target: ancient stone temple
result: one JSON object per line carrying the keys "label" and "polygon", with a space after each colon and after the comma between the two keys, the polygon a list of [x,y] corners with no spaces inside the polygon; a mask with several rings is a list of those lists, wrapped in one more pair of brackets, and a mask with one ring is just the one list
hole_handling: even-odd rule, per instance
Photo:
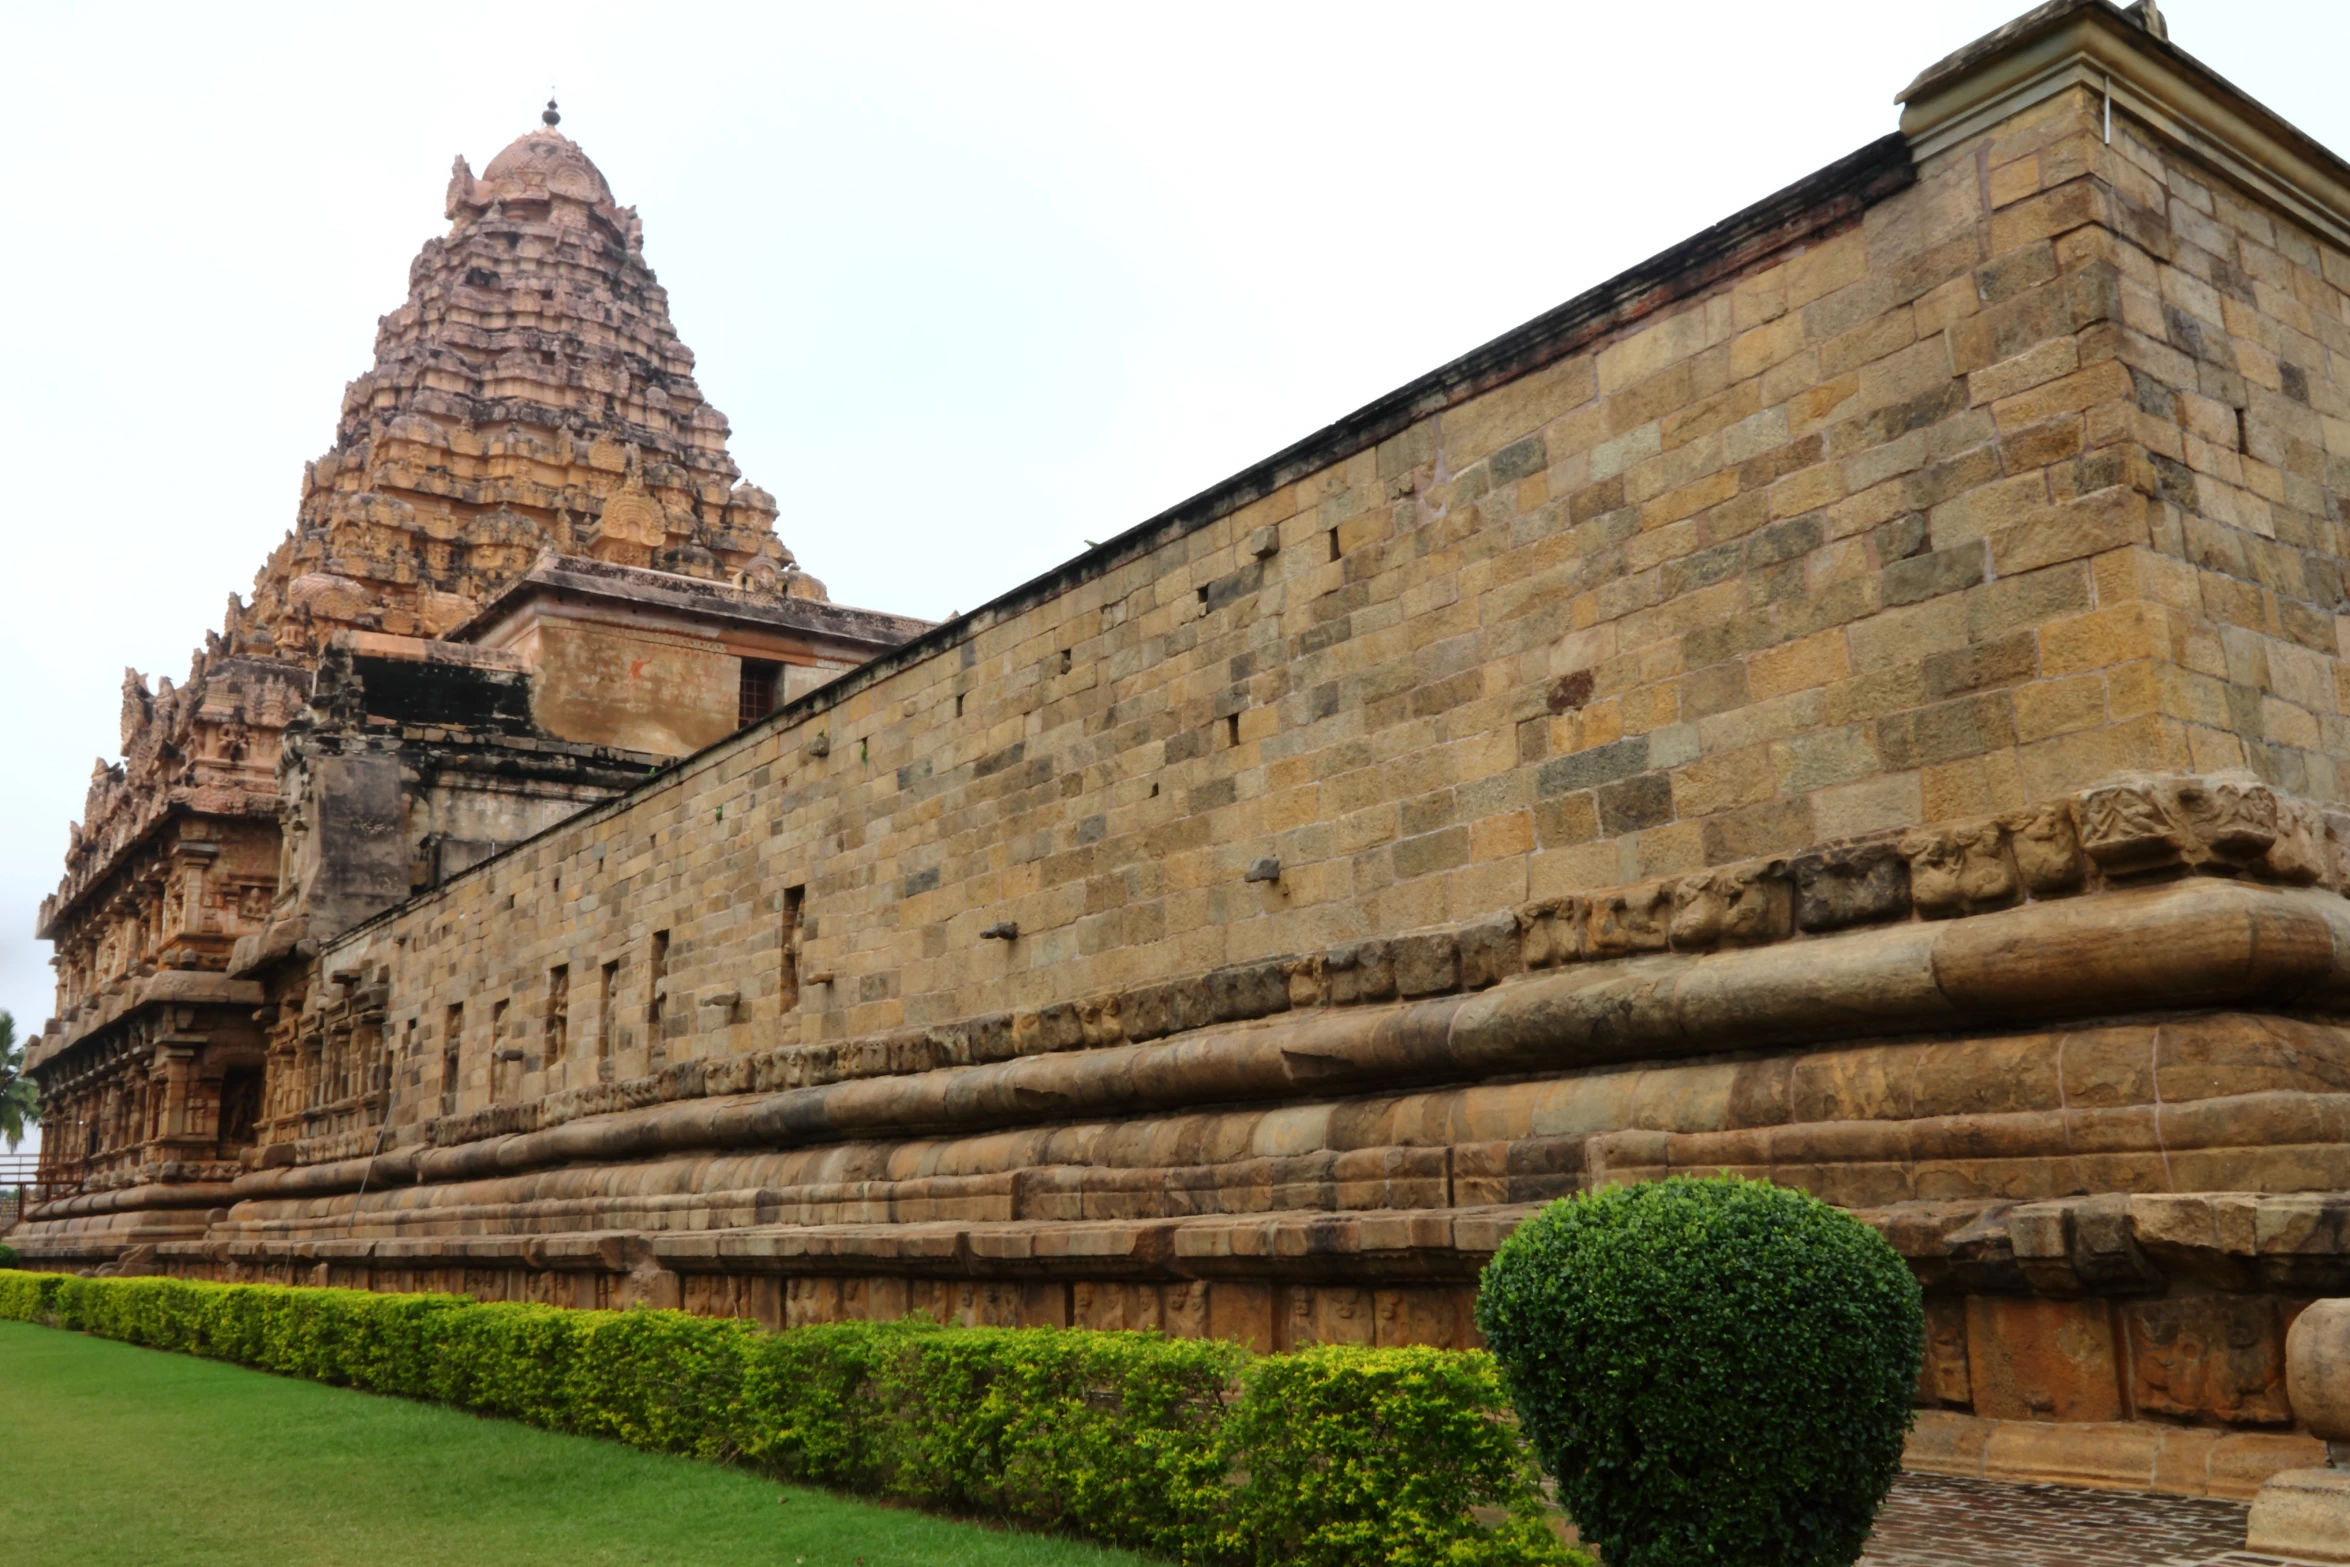
{"label": "ancient stone temple", "polygon": [[[2350,591],[2350,168],[2171,43],[2152,7],[2056,0],[1927,70],[1902,93],[1900,130],[972,613],[929,629],[826,607],[768,536],[769,502],[735,483],[634,249],[634,226],[567,142],[534,136],[452,190],[453,235],[428,247],[286,549],[182,691],[130,693],[123,771],[104,774],[57,903],[61,1008],[35,1055],[67,1182],[10,1240],[48,1264],[741,1313],[775,1325],[920,1310],[968,1320],[1161,1327],[1249,1341],[1468,1342],[1476,1270],[1532,1205],[1606,1182],[1725,1168],[1811,1189],[1879,1226],[1926,1284],[1932,1329],[1913,1464],[2233,1495],[2320,1452],[2285,1392],[2282,1335],[2310,1297],[2350,1292],[2350,693],[2341,637]],[[601,649],[630,636],[675,652],[679,689],[742,691],[723,728],[656,742]],[[753,658],[847,673],[756,700]]]}
{"label": "ancient stone temple", "polygon": [[921,622],[834,606],[774,535],[776,504],[727,458],[725,419],[703,401],[642,249],[642,229],[548,107],[543,127],[515,141],[476,178],[460,158],[446,198],[450,233],[427,243],[411,269],[409,300],[380,324],[375,367],[348,387],[333,449],[306,469],[298,523],[196,658],[185,686],[125,676],[121,763],[99,763],[59,891],[42,907],[39,932],[56,944],[58,1013],[30,1052],[45,1099],[44,1184],[107,1218],[112,1243],[201,1232],[258,1146],[379,1123],[389,1082],[384,1063],[342,1033],[323,1038],[278,993],[303,994],[320,942],[649,775],[924,628]]}

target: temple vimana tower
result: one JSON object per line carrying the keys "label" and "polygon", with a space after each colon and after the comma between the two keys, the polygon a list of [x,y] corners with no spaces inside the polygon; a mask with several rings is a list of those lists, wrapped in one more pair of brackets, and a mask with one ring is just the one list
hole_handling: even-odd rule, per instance
{"label": "temple vimana tower", "polygon": [[973,612],[938,626],[834,605],[776,537],[776,502],[739,478],[644,256],[639,222],[552,122],[450,182],[447,234],[427,241],[280,546],[181,684],[125,683],[121,762],[101,765],[41,929],[57,946],[58,1011],[34,1044],[48,1185],[9,1241],[39,1265],[736,1313],[774,1325],[920,1311],[970,1321],[1154,1327],[1248,1341],[1469,1342],[1476,1273],[1512,1224],[1556,1195],[1680,1171],[1766,1176],[1850,1207],[1910,1259],[1930,1302],[1915,1467],[2239,1496],[2321,1453],[2285,1394],[2282,1337],[2301,1306],[2350,1282],[2350,167],[2177,48],[2150,7],[2054,0],[1925,71],[1902,92],[1899,130]]}

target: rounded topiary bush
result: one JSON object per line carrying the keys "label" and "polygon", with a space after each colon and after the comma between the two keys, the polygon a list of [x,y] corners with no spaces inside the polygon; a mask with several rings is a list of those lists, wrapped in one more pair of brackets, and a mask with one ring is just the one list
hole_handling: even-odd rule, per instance
{"label": "rounded topiary bush", "polygon": [[1674,1179],[1557,1201],[1524,1223],[1502,1245],[1483,1275],[1476,1313],[1540,1462],[1557,1478],[1560,1503],[1611,1567],[1844,1567],[1856,1560],[1899,1463],[1923,1346],[1922,1296],[1904,1261],[1879,1235],[1849,1215],[1799,1191],[1736,1179]]}

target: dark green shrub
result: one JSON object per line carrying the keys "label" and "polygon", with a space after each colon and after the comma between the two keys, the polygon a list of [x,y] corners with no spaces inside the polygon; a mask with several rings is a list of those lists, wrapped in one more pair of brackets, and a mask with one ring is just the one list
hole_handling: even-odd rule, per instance
{"label": "dark green shrub", "polygon": [[1561,1504],[1612,1567],[1845,1567],[1856,1559],[1899,1464],[1923,1343],[1921,1294],[1905,1263],[1881,1237],[1851,1216],[1800,1192],[1752,1181],[1675,1179],[1558,1201],[1527,1221],[1501,1247],[1485,1272],[1476,1311],[1540,1461],[1556,1476]]}
{"label": "dark green shrub", "polygon": [[[1217,1554],[1258,1567],[1330,1567],[1373,1562],[1403,1567],[1534,1567],[1589,1562],[1558,1539],[1542,1515],[1535,1468],[1509,1417],[1504,1390],[1491,1357],[1477,1352],[1323,1346],[1253,1361],[1242,1371],[1242,1394],[1225,1427],[1221,1467],[1246,1477],[1231,1499]],[[1504,1508],[1508,1521],[1491,1531],[1473,1521],[1471,1508]]]}
{"label": "dark green shrub", "polygon": [[0,1242],[0,1270],[13,1269],[18,1266],[20,1259],[19,1255],[13,1247],[4,1242]]}

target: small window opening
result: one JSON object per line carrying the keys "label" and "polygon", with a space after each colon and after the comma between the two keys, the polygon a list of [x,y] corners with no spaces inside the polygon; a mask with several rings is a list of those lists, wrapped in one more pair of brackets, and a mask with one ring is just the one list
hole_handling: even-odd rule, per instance
{"label": "small window opening", "polygon": [[738,726],[747,726],[772,714],[776,709],[782,666],[777,661],[742,659],[738,696]]}
{"label": "small window opening", "polygon": [[1225,720],[1228,745],[1237,747],[1240,743],[1240,717],[1237,712],[1227,715]]}
{"label": "small window opening", "polygon": [[958,719],[964,715],[965,696],[959,693],[955,696],[955,715]]}
{"label": "small window opening", "polygon": [[1063,649],[1060,654],[1060,672],[1065,675],[1072,672],[1073,664],[1073,649]]}
{"label": "small window opening", "polygon": [[1328,555],[1328,561],[1337,562],[1341,557],[1341,551],[1338,530],[1334,528],[1326,531]]}
{"label": "small window opening", "polygon": [[550,1066],[565,1059],[568,1053],[569,1035],[569,965],[555,965],[548,972],[547,1008],[544,1020],[543,1064]]}
{"label": "small window opening", "polygon": [[454,1114],[459,1087],[460,1057],[463,1029],[463,1007],[461,1003],[447,1007],[444,1025],[441,1078],[442,1114]]}
{"label": "small window opening", "polygon": [[781,1010],[787,1012],[797,1007],[800,991],[800,955],[805,886],[792,886],[784,890],[781,914],[779,988]]}
{"label": "small window opening", "polygon": [[493,1002],[490,1019],[490,1061],[489,1070],[490,1096],[493,1103],[503,1100],[507,1086],[504,1056],[506,1052],[507,1018],[511,1002],[509,998]]}
{"label": "small window opening", "polygon": [[670,941],[670,931],[664,930],[653,933],[648,968],[647,1023],[656,1033],[664,1017]]}
{"label": "small window opening", "polygon": [[613,1052],[615,1031],[614,1004],[617,988],[618,959],[603,963],[600,969],[596,1047],[598,1061],[609,1060]]}

